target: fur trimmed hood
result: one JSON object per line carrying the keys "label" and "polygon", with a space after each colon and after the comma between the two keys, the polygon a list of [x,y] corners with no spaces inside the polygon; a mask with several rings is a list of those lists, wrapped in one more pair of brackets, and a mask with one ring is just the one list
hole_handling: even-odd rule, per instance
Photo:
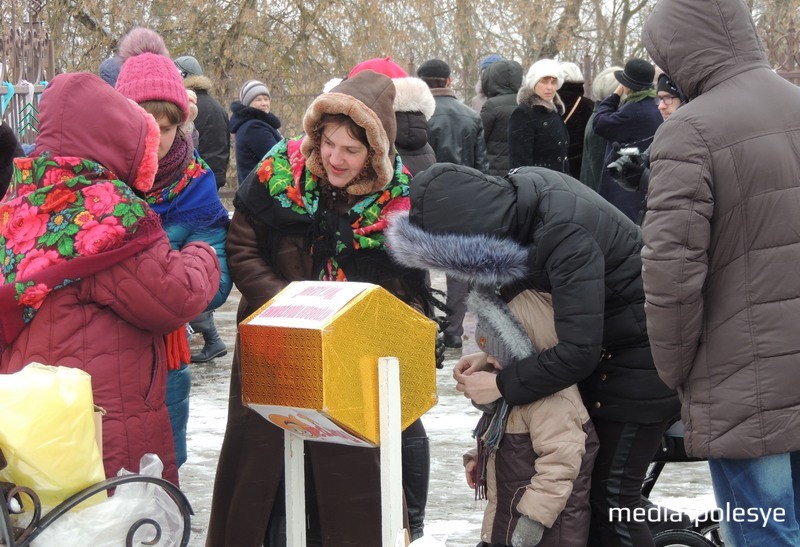
{"label": "fur trimmed hood", "polygon": [[493,292],[480,287],[476,287],[471,290],[466,299],[467,308],[478,317],[478,327],[476,331],[476,340],[480,348],[485,352],[498,358],[501,364],[507,366],[515,361],[524,359],[536,353],[533,343],[521,322],[513,313],[506,302]]}
{"label": "fur trimmed hood", "polygon": [[212,82],[207,76],[203,75],[188,75],[183,81],[184,87],[197,91],[199,90],[208,93],[212,88]]}
{"label": "fur trimmed hood", "polygon": [[367,69],[344,81],[329,92],[318,96],[311,104],[304,115],[303,126],[306,134],[301,145],[301,152],[306,159],[306,167],[319,178],[325,179],[326,175],[320,154],[320,143],[319,124],[324,114],[343,114],[351,118],[356,124],[365,129],[370,148],[368,159],[370,169],[367,174],[347,187],[347,192],[352,195],[364,195],[383,189],[391,180],[394,174],[396,122],[393,106],[395,95],[395,87],[390,78]]}
{"label": "fur trimmed hood", "polygon": [[529,250],[513,240],[499,238],[485,234],[437,233],[426,231],[411,224],[408,213],[398,213],[393,215],[386,233],[389,252],[395,261],[408,267],[443,271],[466,282],[493,287],[525,278],[528,273],[527,263]]}
{"label": "fur trimmed hood", "polygon": [[436,107],[435,101],[430,89],[425,82],[418,78],[410,77],[403,78],[394,78],[393,81],[396,91],[393,107],[396,112],[421,112],[428,121],[432,117]]}
{"label": "fur trimmed hood", "polygon": [[535,93],[533,88],[524,86],[519,89],[517,96],[517,103],[521,105],[524,104],[531,107],[537,106],[541,106],[551,111],[556,110],[561,116],[566,111],[562,100],[558,93],[555,94],[552,103],[544,100]]}

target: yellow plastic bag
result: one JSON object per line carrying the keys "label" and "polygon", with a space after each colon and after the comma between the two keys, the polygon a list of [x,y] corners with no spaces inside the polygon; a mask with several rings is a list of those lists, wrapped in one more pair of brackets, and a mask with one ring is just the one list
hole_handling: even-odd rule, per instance
{"label": "yellow plastic bag", "polygon": [[[43,507],[53,507],[75,493],[105,479],[102,459],[95,439],[94,410],[90,375],[80,370],[66,367],[56,367],[33,363],[15,374],[0,374],[0,445],[9,466],[0,472],[0,480],[32,488],[39,495]],[[101,501],[103,497],[97,496],[91,502]]]}

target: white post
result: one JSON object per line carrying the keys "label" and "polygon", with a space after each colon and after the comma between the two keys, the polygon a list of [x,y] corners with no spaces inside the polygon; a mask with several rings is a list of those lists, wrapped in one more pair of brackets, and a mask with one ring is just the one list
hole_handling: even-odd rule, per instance
{"label": "white post", "polygon": [[378,360],[380,430],[381,499],[383,547],[395,547],[398,535],[402,528],[402,473],[401,450],[401,414],[399,368],[399,360],[394,357],[383,357]]}
{"label": "white post", "polygon": [[306,524],[304,466],[304,442],[303,438],[286,430],[284,434],[285,484],[285,501],[287,525],[287,546],[306,546]]}

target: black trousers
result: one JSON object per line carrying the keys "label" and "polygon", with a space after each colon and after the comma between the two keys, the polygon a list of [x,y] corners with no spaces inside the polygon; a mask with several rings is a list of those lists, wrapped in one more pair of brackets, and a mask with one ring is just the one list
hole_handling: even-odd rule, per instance
{"label": "black trousers", "polygon": [[670,420],[646,424],[593,420],[599,440],[599,451],[594,465],[590,498],[592,511],[592,517],[588,547],[653,547],[654,543],[648,524],[643,518],[640,523],[630,517],[635,508],[641,507],[641,487],[648,467],[656,452]]}

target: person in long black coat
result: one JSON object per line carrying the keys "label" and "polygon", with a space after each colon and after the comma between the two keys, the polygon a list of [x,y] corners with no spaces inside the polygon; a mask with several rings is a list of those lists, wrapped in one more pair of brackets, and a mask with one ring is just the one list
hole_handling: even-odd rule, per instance
{"label": "person in long black coat", "polygon": [[[481,272],[480,284],[512,293],[520,287],[532,287],[551,293],[558,345],[508,365],[496,375],[463,356],[453,371],[460,390],[477,404],[489,404],[502,396],[511,405],[528,404],[577,383],[601,441],[593,474],[591,494],[592,520],[591,545],[653,546],[653,539],[646,523],[613,518],[611,507],[639,508],[642,480],[670,419],[676,416],[680,406],[676,393],[665,386],[658,376],[652,358],[646,326],[641,269],[641,233],[637,226],[609,203],[575,179],[552,170],[534,167],[518,169],[501,179],[453,164],[438,164],[418,175],[410,189],[410,215],[394,217],[387,234],[390,251],[397,262],[411,267]],[[487,252],[492,255],[495,268],[485,272]]]}
{"label": "person in long black coat", "polygon": [[542,59],[530,66],[517,96],[518,105],[512,112],[508,122],[509,164],[510,169],[523,166],[539,166],[562,172],[568,171],[567,157],[569,142],[569,135],[561,116],[564,111],[564,106],[557,92],[563,83],[563,76],[558,62],[550,59]]}
{"label": "person in long black coat", "polygon": [[580,178],[584,144],[584,135],[586,126],[594,110],[594,101],[584,96],[584,76],[576,63],[566,62],[561,64],[564,77],[564,82],[558,92],[564,106],[563,118],[569,134],[568,161],[568,174],[575,178]]}
{"label": "person in long black coat", "polygon": [[480,114],[483,125],[487,157],[489,164],[489,174],[504,176],[509,170],[509,156],[508,125],[511,114],[517,107],[517,94],[521,86],[524,70],[518,62],[510,60],[503,60],[492,63],[482,73],[481,84],[488,98],[484,103],[481,109]]}

